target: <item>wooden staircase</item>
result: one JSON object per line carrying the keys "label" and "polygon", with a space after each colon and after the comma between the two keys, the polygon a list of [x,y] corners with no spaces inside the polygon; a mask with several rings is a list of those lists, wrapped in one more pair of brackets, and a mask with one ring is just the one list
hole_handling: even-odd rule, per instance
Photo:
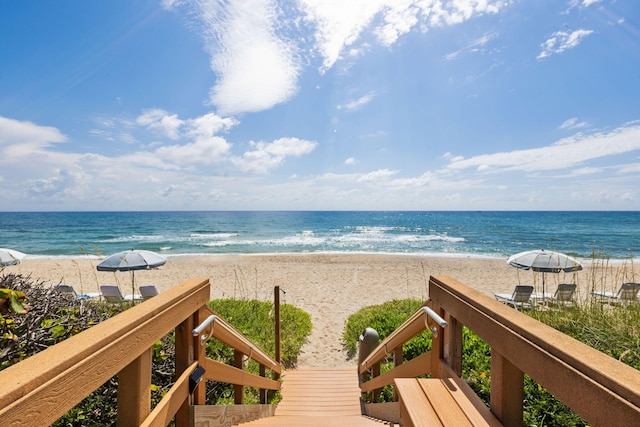
{"label": "wooden staircase", "polygon": [[275,412],[275,416],[261,419],[242,424],[242,426],[316,427],[360,427],[389,425],[387,423],[369,418],[361,415],[360,398],[360,392],[356,368],[301,368],[287,371],[283,374],[282,395],[282,400],[278,405]]}

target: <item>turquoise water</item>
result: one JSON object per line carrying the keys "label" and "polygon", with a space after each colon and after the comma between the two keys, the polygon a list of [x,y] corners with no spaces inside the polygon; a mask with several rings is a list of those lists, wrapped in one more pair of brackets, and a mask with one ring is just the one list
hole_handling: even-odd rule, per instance
{"label": "turquoise water", "polygon": [[0,212],[0,246],[19,250],[33,257],[70,257],[104,255],[127,249],[144,249],[157,251],[165,255],[345,252],[390,253],[504,258],[514,253],[532,249],[558,250],[581,258],[590,258],[594,252],[613,259],[628,259],[635,255],[640,239],[640,212],[316,212],[64,212],[30,213]]}

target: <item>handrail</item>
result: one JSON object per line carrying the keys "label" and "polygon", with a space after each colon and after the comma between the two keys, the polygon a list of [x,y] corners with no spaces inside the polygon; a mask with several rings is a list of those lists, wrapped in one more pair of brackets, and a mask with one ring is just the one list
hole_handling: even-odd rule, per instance
{"label": "handrail", "polygon": [[[216,338],[233,348],[240,351],[245,355],[278,374],[282,373],[280,364],[268,355],[232,326],[228,324],[225,320],[208,307],[206,307],[207,312],[212,313],[197,327],[193,329],[192,333],[194,337],[200,336],[200,342],[203,346],[210,337]],[[204,330],[210,324],[212,329],[208,335],[201,335]]]}
{"label": "handrail", "polygon": [[[1,371],[0,376],[0,417],[3,425],[21,426],[48,425],[54,422],[109,379],[126,369],[130,369],[139,375],[123,375],[119,378],[118,393],[125,392],[128,399],[118,399],[118,424],[139,425],[150,412],[150,371],[144,376],[142,366],[150,366],[151,350],[153,344],[190,317],[209,300],[210,288],[209,279],[191,279],[74,336]],[[142,385],[136,382],[141,378],[145,378]]]}
{"label": "handrail", "polygon": [[[365,372],[388,355],[392,351],[401,346],[406,342],[428,328],[428,318],[432,319],[442,328],[447,327],[447,322],[430,308],[425,305],[416,311],[373,350],[361,363],[358,370],[361,374]],[[436,325],[429,329],[434,335],[438,334]]]}
{"label": "handrail", "polygon": [[[640,417],[640,372],[594,349],[451,278],[431,276],[429,280],[429,304],[435,314],[443,313],[442,320],[447,319],[446,333],[433,337],[433,346],[430,351],[392,369],[361,384],[361,392],[375,390],[393,383],[393,379],[428,374],[435,378],[460,377],[462,369],[462,326],[466,326],[491,346],[491,379],[490,398],[491,410],[505,426],[521,426],[523,418],[523,397],[524,377],[525,373],[592,425],[635,425]],[[359,367],[360,374],[366,372],[367,368],[385,357],[389,350],[401,350],[403,344],[421,331],[420,309],[372,352]]]}
{"label": "handrail", "polygon": [[[210,284],[208,279],[191,279],[18,363],[0,371],[0,419],[3,425],[21,426],[50,425],[111,378],[118,375],[117,425],[165,426],[175,417],[176,427],[190,426],[190,405],[204,403],[204,387],[197,387],[194,394],[189,384],[190,376],[198,365],[207,369],[202,378],[231,383],[238,387],[248,386],[271,390],[280,389],[280,383],[207,358],[200,342],[192,336],[193,329],[205,330],[192,327],[208,315],[216,321],[214,336],[228,346],[233,347],[238,355],[246,355],[280,375],[281,366],[211,310],[207,304],[210,297]],[[174,328],[176,333],[176,382],[152,411],[150,399],[152,350],[154,344]]]}

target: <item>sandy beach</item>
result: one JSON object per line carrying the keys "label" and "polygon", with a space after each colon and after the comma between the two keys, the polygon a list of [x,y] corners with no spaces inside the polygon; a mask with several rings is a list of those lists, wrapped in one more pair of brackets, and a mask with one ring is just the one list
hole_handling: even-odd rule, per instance
{"label": "sandy beach", "polygon": [[[273,300],[273,288],[278,285],[286,292],[280,301],[294,305],[310,313],[314,328],[297,362],[299,367],[322,366],[356,366],[356,360],[348,360],[340,340],[346,318],[363,307],[395,299],[412,298],[426,299],[429,275],[448,275],[490,296],[497,292],[510,292],[517,283],[528,284],[540,279],[534,273],[509,267],[503,259],[460,258],[386,255],[335,254],[298,254],[292,255],[219,255],[199,257],[170,257],[165,265],[157,269],[137,271],[135,276],[137,285],[155,284],[161,292],[191,278],[209,278],[211,282],[211,299],[226,298]],[[99,285],[118,284],[123,293],[131,293],[131,273],[98,272],[95,267],[100,260],[80,259],[26,259],[21,264],[7,268],[4,272],[14,272],[40,279],[49,284],[68,283],[83,292],[97,292]],[[547,290],[553,291],[559,281],[571,281],[577,283],[580,294],[587,294],[589,268],[576,273],[547,274]],[[617,286],[618,282],[610,280],[611,286]]]}

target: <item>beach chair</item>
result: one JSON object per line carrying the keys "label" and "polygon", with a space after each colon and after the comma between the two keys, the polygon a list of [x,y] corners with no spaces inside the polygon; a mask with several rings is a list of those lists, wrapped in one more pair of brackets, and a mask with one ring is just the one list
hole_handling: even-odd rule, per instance
{"label": "beach chair", "polygon": [[512,294],[500,293],[494,295],[497,301],[501,302],[505,304],[513,306],[517,310],[522,310],[526,304],[531,308],[533,307],[531,300],[531,296],[533,292],[533,286],[525,285],[517,285],[514,290]]}
{"label": "beach chair", "polygon": [[574,303],[573,295],[576,288],[576,284],[571,284],[566,283],[562,284],[559,284],[556,290],[553,294],[545,292],[546,293],[532,293],[531,299],[535,301],[542,300],[543,303],[549,303],[565,305]]}
{"label": "beach chair", "polygon": [[627,282],[622,284],[616,292],[614,293],[610,291],[593,291],[592,295],[597,301],[612,304],[621,304],[626,307],[629,304],[638,302],[638,292],[640,289],[640,283]]}
{"label": "beach chair", "polygon": [[61,292],[66,293],[75,297],[75,298],[96,299],[100,297],[100,293],[82,293],[78,294],[75,289],[72,285],[63,284],[59,284],[53,287],[55,290]]}
{"label": "beach chair", "polygon": [[160,293],[155,285],[148,285],[146,286],[140,286],[139,289],[141,295],[143,300],[146,300],[153,297],[158,295]]}
{"label": "beach chair", "polygon": [[113,303],[121,303],[127,301],[131,301],[141,299],[141,296],[137,294],[133,295],[129,294],[123,296],[118,287],[113,285],[101,285],[100,290],[101,294],[105,301]]}

